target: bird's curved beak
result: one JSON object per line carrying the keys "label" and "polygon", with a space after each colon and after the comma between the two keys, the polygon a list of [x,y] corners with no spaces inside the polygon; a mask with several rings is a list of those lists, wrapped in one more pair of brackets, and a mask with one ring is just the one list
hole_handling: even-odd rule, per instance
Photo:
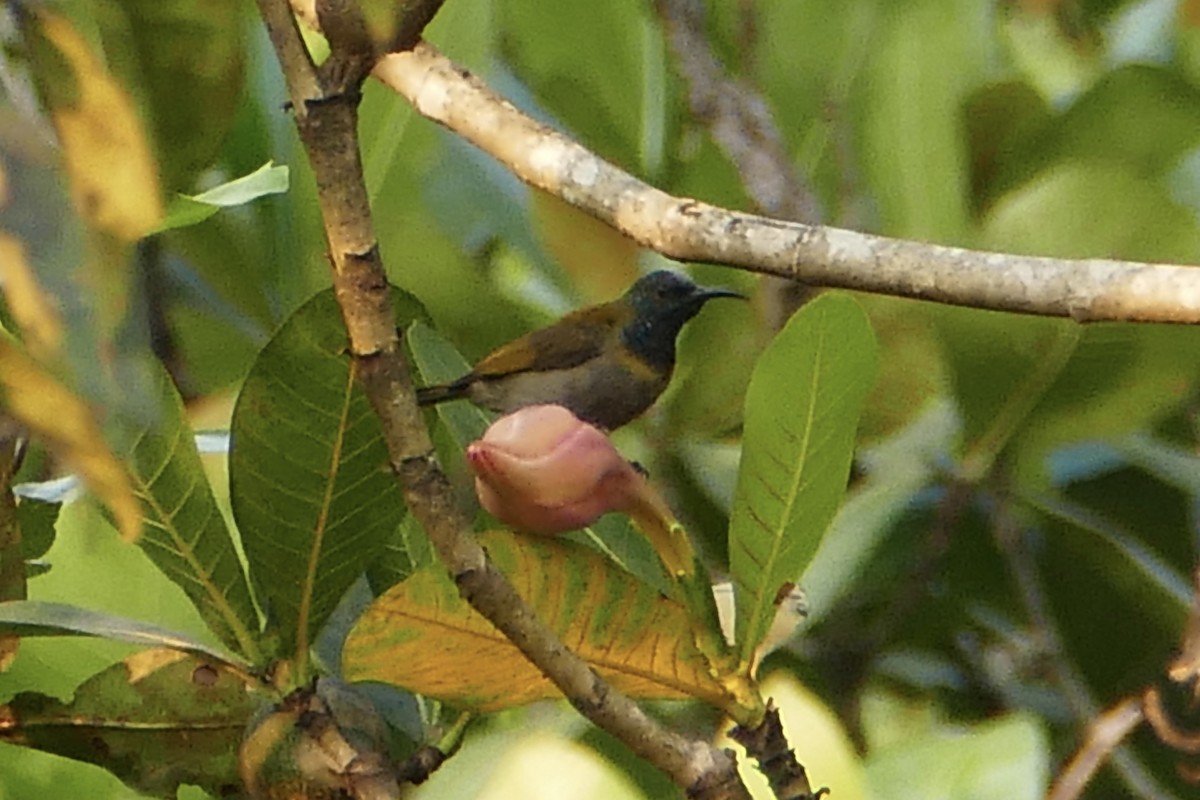
{"label": "bird's curved beak", "polygon": [[749,299],[746,295],[730,290],[722,288],[710,287],[701,287],[696,296],[696,300],[701,303],[709,301],[707,300],[724,297],[735,298],[745,300]]}

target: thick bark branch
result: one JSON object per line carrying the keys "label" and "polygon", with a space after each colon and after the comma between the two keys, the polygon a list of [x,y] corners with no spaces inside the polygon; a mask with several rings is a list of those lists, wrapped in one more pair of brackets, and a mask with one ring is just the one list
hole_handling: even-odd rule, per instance
{"label": "thick bark branch", "polygon": [[1097,321],[1200,322],[1200,268],[1097,259],[1071,260],[992,253],[881,237],[836,228],[787,222],[729,210],[662,192],[601,159],[566,136],[530,118],[490,91],[481,81],[424,43],[409,52],[389,55],[376,64],[373,75],[411,101],[420,114],[437,121],[498,159],[524,181],[559,197],[666,256],[682,260],[718,263],[822,286],[839,287],[980,308]]}
{"label": "thick bark branch", "polygon": [[[317,5],[321,25],[339,27],[341,35],[331,37],[331,61],[343,60],[349,66],[315,83],[311,69],[295,59],[296,48],[303,48],[286,0],[258,0],[287,79],[301,138],[312,164],[333,267],[333,283],[350,338],[350,350],[367,396],[380,419],[389,454],[411,512],[420,521],[467,601],[512,641],[589,719],[624,742],[632,751],[665,772],[691,796],[707,798],[748,798],[730,755],[702,741],[693,741],[662,727],[625,696],[611,689],[587,664],[568,650],[534,614],[471,536],[471,519],[456,503],[451,486],[436,461],[395,330],[391,296],[372,226],[357,139],[357,86],[341,84],[363,53],[356,4],[326,0]],[[349,53],[337,53],[338,42],[344,42]]]}

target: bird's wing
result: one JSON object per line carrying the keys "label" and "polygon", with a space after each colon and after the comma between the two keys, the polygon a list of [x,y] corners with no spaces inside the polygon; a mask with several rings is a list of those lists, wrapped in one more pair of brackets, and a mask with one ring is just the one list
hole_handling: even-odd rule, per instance
{"label": "bird's wing", "polygon": [[486,379],[520,372],[568,369],[589,361],[602,353],[606,342],[618,330],[619,310],[608,306],[599,306],[572,312],[553,325],[532,332],[498,348],[478,363],[472,371],[473,376]]}

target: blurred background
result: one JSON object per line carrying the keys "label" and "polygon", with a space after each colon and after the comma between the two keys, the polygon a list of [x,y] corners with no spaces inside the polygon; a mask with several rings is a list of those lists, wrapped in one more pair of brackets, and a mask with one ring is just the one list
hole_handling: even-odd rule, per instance
{"label": "blurred background", "polygon": [[[762,667],[788,716],[792,743],[814,780],[845,798],[1040,797],[1100,711],[1160,681],[1185,636],[1197,552],[1199,331],[1180,326],[1072,323],[859,295],[880,339],[883,366],[859,431],[859,452],[846,503],[802,582],[812,610],[800,633]],[[1200,1],[1171,0],[711,0],[686,24],[744,98],[761,99],[764,125],[729,136],[722,109],[688,101],[702,77],[682,63],[665,30],[679,31],[678,2],[450,0],[426,37],[513,103],[658,188],[711,203],[916,240],[1017,253],[1191,263],[1200,262]],[[284,318],[330,280],[313,184],[289,116],[277,63],[251,4],[229,1],[92,3],[56,2],[133,95],[152,130],[164,193],[194,195],[275,162],[290,168],[287,189],[142,241],[127,285],[53,269],[83,248],[36,102],[13,57],[4,59],[0,146],[7,183],[3,227],[24,240],[63,304],[69,374],[87,397],[136,407],[137,370],[115,383],[94,365],[98,340],[118,354],[151,348],[177,381],[196,429],[224,429],[250,362]],[[644,271],[672,265],[550,196],[524,187],[499,164],[423,118],[378,84],[367,83],[361,118],[362,154],[383,257],[394,282],[424,302],[436,326],[469,360],[579,305],[613,298]],[[621,450],[650,469],[718,574],[726,563],[725,532],[738,463],[741,402],[755,357],[802,294],[720,266],[692,266],[696,279],[751,293],[754,304],[714,304],[684,331],[674,384],[648,418],[618,435]],[[664,797],[670,785],[560,704],[544,703],[488,718],[457,757],[414,797]],[[87,502],[65,506],[30,598],[61,600],[165,624],[212,640],[187,600]],[[1087,791],[1087,797],[1194,797],[1197,764],[1142,727]],[[30,640],[0,682],[0,703],[28,688],[67,698],[81,681],[132,651],[111,642]],[[98,769],[0,744],[0,798],[138,796]],[[738,143],[773,153],[790,195],[776,199],[739,156]],[[223,454],[205,457],[217,494],[228,494]],[[683,725],[713,725],[702,713],[671,706],[660,711]],[[137,324],[105,327],[105,308],[122,307]]]}

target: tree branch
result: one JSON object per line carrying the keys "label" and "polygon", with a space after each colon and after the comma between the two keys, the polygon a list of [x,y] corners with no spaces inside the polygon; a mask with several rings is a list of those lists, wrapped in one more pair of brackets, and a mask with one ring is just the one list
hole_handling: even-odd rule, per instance
{"label": "tree branch", "polygon": [[[705,9],[702,0],[654,0],[677,67],[687,85],[689,106],[694,117],[707,125],[711,138],[735,167],[746,192],[759,212],[776,218],[814,224],[823,222],[820,204],[812,187],[795,166],[769,106],[762,94],[747,81],[729,76],[714,52],[705,30]],[[807,283],[774,277],[762,284],[764,318],[771,330],[778,331],[814,291]]]}
{"label": "tree branch", "polygon": [[749,728],[739,725],[729,732],[729,737],[746,748],[747,753],[755,757],[777,800],[816,800],[831,792],[825,787],[813,793],[805,768],[799,763],[789,745],[778,709],[769,703],[763,722],[754,728]]}
{"label": "tree branch", "polygon": [[[501,573],[494,568],[471,534],[471,519],[457,504],[449,482],[438,464],[413,391],[409,370],[395,331],[391,295],[372,227],[357,139],[357,87],[322,81],[319,87],[291,54],[303,46],[286,0],[258,0],[292,95],[297,126],[314,171],[332,264],[334,288],[350,338],[350,351],[363,388],[380,419],[391,462],[399,478],[409,508],[426,531],[465,599],[518,647],[586,717],[624,742],[633,752],[665,772],[694,798],[749,798],[729,754],[702,741],[693,741],[662,727],[625,696],[611,689],[587,664],[568,650],[534,614]],[[331,37],[334,58],[352,65],[361,54],[356,5],[323,1],[318,7],[321,25],[338,25],[346,35]],[[341,40],[353,51],[342,57],[336,49]],[[342,8],[352,17],[334,20],[333,15]]]}
{"label": "tree branch", "polygon": [[694,116],[707,125],[713,140],[735,167],[750,198],[760,211],[773,217],[815,224],[821,222],[820,205],[811,186],[797,171],[768,104],[759,92],[745,81],[728,77],[704,33],[705,9],[701,0],[655,0],[654,5],[660,17],[678,69],[687,85],[689,105]]}
{"label": "tree branch", "polygon": [[1083,794],[1095,773],[1110,755],[1143,719],[1141,699],[1137,697],[1124,699],[1095,718],[1088,727],[1087,738],[1076,754],[1056,779],[1047,796],[1047,800],[1077,800]]}
{"label": "tree branch", "polygon": [[787,222],[725,209],[660,191],[601,159],[572,140],[524,114],[494,94],[478,79],[424,43],[409,52],[388,55],[376,64],[373,75],[408,99],[422,115],[442,124],[498,159],[521,179],[560,198],[616,228],[639,243],[675,259],[722,264],[824,286],[846,288],[980,308],[1097,321],[1200,322],[1200,270],[1192,267],[1097,259],[1071,260],[992,253],[881,237],[836,228]]}
{"label": "tree branch", "polygon": [[390,52],[397,52],[409,50],[419,43],[422,32],[433,19],[445,0],[402,0],[397,2],[395,31],[392,41],[386,49]]}

